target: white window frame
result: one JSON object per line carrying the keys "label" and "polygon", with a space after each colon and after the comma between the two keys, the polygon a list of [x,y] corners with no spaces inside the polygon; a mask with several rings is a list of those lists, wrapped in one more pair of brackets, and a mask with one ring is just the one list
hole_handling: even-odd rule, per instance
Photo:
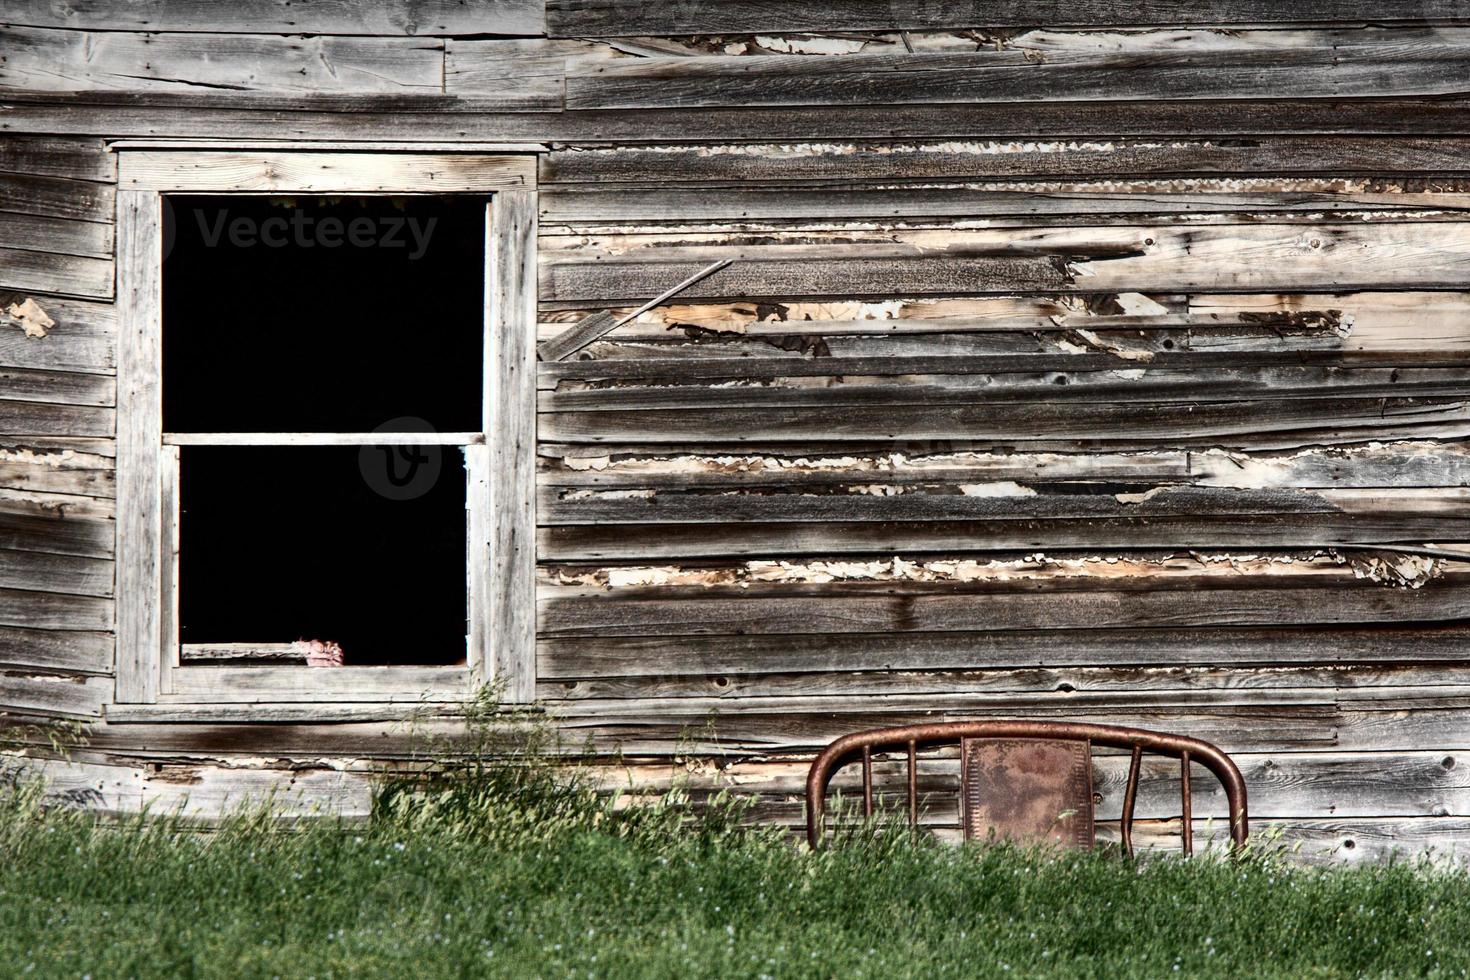
{"label": "white window frame", "polygon": [[[248,145],[183,149],[118,145],[117,242],[118,367],[116,601],[116,704],[159,707],[162,716],[184,705],[313,704],[327,715],[330,704],[459,702],[480,684],[495,684],[504,703],[527,704],[534,698],[535,632],[534,587],[535,557],[536,155],[504,153],[505,147],[434,147],[431,152],[401,152],[399,147],[271,149]],[[467,474],[469,633],[465,667],[181,666],[177,619],[177,481],[179,448],[191,437],[166,435],[162,427],[162,320],[163,198],[170,193],[231,194],[475,195],[488,198],[484,318],[483,424],[481,432],[443,434],[441,443],[465,447]],[[303,433],[204,437],[210,443],[383,444],[394,437]]]}

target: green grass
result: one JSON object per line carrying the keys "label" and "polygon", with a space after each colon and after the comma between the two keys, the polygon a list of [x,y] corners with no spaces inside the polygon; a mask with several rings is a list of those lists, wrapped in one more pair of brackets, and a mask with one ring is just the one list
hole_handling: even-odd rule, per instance
{"label": "green grass", "polygon": [[1328,872],[1288,868],[1269,859],[1126,862],[1104,855],[1049,856],[1008,849],[952,848],[872,834],[814,856],[769,833],[745,831],[718,817],[693,823],[669,806],[613,813],[593,794],[537,768],[482,768],[429,798],[389,793],[372,825],[352,828],[321,823],[289,833],[245,816],[206,836],[164,823],[101,824],[73,813],[41,813],[25,792],[0,805],[0,969],[3,976],[206,976],[210,977],[445,976],[873,977],[1266,975],[1295,976],[1463,975],[1470,966],[1470,882],[1465,875],[1400,867]]}

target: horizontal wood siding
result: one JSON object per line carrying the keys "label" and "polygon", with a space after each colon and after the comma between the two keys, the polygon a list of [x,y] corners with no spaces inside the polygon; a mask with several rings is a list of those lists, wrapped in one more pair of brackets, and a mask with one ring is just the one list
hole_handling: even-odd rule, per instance
{"label": "horizontal wood siding", "polygon": [[[1445,696],[1470,681],[1463,621],[1470,527],[1459,527],[1467,302],[1446,262],[1466,243],[1453,190],[1464,162],[1433,156],[1449,143],[1289,138],[1279,141],[964,142],[574,146],[552,151],[542,166],[542,337],[601,307],[619,312],[718,257],[735,263],[667,306],[609,334],[570,361],[540,367],[541,567],[538,691],[574,731],[649,754],[677,741],[741,757],[801,756],[835,736],[867,726],[973,717],[1076,718],[1192,732],[1241,753],[1261,821],[1278,824],[1309,860],[1371,860],[1456,837],[1456,804],[1416,790],[1374,801],[1369,751],[1428,749],[1415,773],[1452,780],[1465,731]],[[731,777],[725,788],[756,794],[754,818],[800,825],[802,764]],[[1178,847],[1177,774],[1160,770],[1142,794],[1149,846]],[[929,827],[957,835],[957,762],[939,760],[924,771]],[[1101,759],[1102,820],[1116,820],[1125,766]],[[1305,774],[1283,797],[1270,776],[1279,764]],[[878,778],[898,801],[906,778],[896,762]],[[1422,250],[1436,258],[1402,265],[1385,256]],[[1331,791],[1339,764],[1355,801]]]}
{"label": "horizontal wood siding", "polygon": [[[618,756],[599,778],[649,794],[681,784],[698,800],[727,789],[753,797],[752,819],[797,827],[805,764],[826,740],[869,725],[970,717],[1068,718],[1186,731],[1238,754],[1258,826],[1277,825],[1307,860],[1367,861],[1470,841],[1470,139],[1470,8],[1458,0],[1385,6],[1357,0],[935,4],[533,0],[291,3],[284,0],[15,0],[0,34],[0,713],[93,721],[72,762],[51,760],[45,732],[15,735],[58,798],[113,814],[165,809],[204,819],[273,791],[295,817],[319,807],[366,815],[372,763],[411,758],[464,735],[439,704],[408,726],[405,706],[358,702],[114,707],[116,420],[115,139],[395,143],[399,165],[447,173],[456,142],[550,144],[539,160],[538,340],[547,342],[593,311],[625,313],[712,261],[730,266],[566,359],[537,366],[536,688],[568,742]],[[1145,767],[1137,837],[1147,846],[1178,846],[1177,773]],[[264,160],[257,149],[241,156],[241,186],[268,193],[282,166],[308,165],[325,193],[393,190],[344,184],[325,159]],[[955,837],[956,760],[941,754],[922,764],[926,826]],[[1095,760],[1102,837],[1116,836],[1125,764],[1110,755]],[[1219,833],[1220,799],[1204,776],[1195,781],[1198,841]],[[126,191],[175,179],[136,149]],[[902,767],[880,760],[879,787],[900,786]],[[719,763],[690,775],[689,755]]]}
{"label": "horizontal wood siding", "polygon": [[5,136],[0,139],[0,713],[97,719],[113,688],[114,477],[112,442],[116,399],[113,279],[115,158],[98,139]]}

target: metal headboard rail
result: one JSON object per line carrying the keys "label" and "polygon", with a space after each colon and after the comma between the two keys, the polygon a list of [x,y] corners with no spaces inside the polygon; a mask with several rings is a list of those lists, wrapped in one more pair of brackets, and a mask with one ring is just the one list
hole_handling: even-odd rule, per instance
{"label": "metal headboard rail", "polygon": [[1190,764],[1197,761],[1215,776],[1227,794],[1231,845],[1243,848],[1248,836],[1247,795],[1245,782],[1234,762],[1220,749],[1206,741],[1178,735],[1125,727],[1077,723],[995,719],[914,725],[870,730],[840,737],[819,754],[811,766],[807,781],[807,833],[809,845],[815,850],[822,845],[827,792],[834,774],[861,754],[863,770],[864,817],[873,817],[872,756],[875,750],[884,751],[906,748],[908,761],[908,821],[911,828],[918,827],[917,754],[919,747],[960,741],[969,738],[1029,738],[1084,741],[1106,747],[1132,750],[1124,799],[1121,832],[1123,849],[1131,858],[1134,853],[1132,831],[1143,752],[1180,758],[1181,762],[1182,834],[1184,854],[1193,855],[1191,779]]}

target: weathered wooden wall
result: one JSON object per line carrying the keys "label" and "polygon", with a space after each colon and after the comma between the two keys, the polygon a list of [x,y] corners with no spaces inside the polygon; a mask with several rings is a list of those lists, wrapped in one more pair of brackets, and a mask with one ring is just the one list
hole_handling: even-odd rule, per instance
{"label": "weathered wooden wall", "polygon": [[[553,147],[541,160],[541,319],[546,337],[593,309],[630,307],[716,257],[737,261],[687,295],[539,373],[539,693],[568,734],[625,753],[637,784],[658,788],[680,771],[697,791],[729,784],[761,795],[758,816],[795,822],[803,760],[830,737],[874,723],[998,714],[1089,719],[1188,731],[1240,754],[1258,820],[1344,860],[1470,843],[1470,561],[1470,359],[1470,2],[957,4],[550,1],[318,4],[16,1],[0,17],[0,313],[31,297],[56,323],[43,338],[0,316],[0,705],[22,715],[99,719],[112,692],[113,164],[103,140],[536,141]],[[98,723],[60,783],[113,810],[154,799],[286,788],[359,810],[368,762],[409,755],[415,736],[387,710],[359,707],[326,726],[301,707],[232,716],[180,709],[176,721]],[[1159,841],[1177,831],[1168,774],[1153,772],[1143,801]],[[1097,769],[1104,818],[1117,815],[1122,772],[1107,759]],[[924,779],[937,796],[954,792],[954,764],[937,760]],[[304,776],[261,760],[311,759]]]}

